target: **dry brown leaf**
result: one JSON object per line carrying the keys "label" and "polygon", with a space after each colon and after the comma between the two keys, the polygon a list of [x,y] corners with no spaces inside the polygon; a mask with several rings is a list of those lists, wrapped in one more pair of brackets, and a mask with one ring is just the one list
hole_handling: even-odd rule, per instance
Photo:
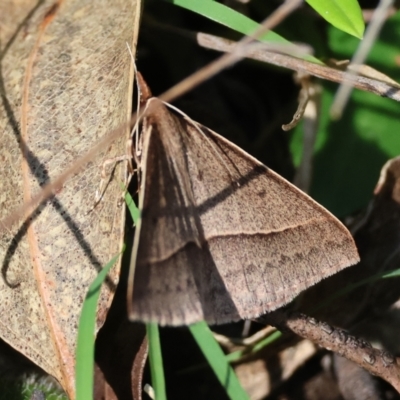
{"label": "dry brown leaf", "polygon": [[[1,97],[0,114],[1,169],[0,190],[1,217],[5,216],[17,205],[27,201],[45,184],[92,147],[101,136],[125,122],[130,114],[132,78],[131,61],[126,44],[136,47],[140,1],[98,1],[39,2],[27,0],[18,2],[8,0],[0,2],[0,14],[8,17],[1,20],[0,32],[1,48],[0,90]],[[2,235],[0,250],[3,277],[0,281],[0,336],[46,371],[57,378],[72,399],[74,396],[74,355],[78,321],[82,303],[89,285],[103,265],[120,250],[123,230],[124,208],[120,203],[123,168],[118,166],[100,204],[92,211],[99,182],[101,166],[105,159],[124,154],[126,138],[120,138],[94,160],[85,172],[75,177],[47,204],[34,214],[32,225],[20,224]],[[114,267],[101,297],[97,320],[98,328],[103,322],[118,279],[118,268]]]}

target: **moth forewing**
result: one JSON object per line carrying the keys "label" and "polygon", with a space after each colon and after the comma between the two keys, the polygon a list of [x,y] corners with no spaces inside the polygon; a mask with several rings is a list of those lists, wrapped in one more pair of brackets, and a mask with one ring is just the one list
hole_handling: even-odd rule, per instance
{"label": "moth forewing", "polygon": [[158,104],[145,119],[149,126],[143,133],[143,156],[141,164],[142,179],[139,197],[141,217],[135,237],[131,266],[128,301],[131,318],[166,325],[184,325],[204,319],[211,324],[253,318],[286,304],[305,289],[326,277],[358,261],[358,255],[352,238],[346,228],[331,214],[308,196],[238,147],[214,132],[186,118],[174,115],[163,105]]}

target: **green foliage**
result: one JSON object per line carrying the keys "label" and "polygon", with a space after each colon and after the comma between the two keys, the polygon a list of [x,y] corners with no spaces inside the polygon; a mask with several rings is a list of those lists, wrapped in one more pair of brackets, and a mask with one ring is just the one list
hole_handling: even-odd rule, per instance
{"label": "green foliage", "polygon": [[200,323],[190,325],[189,328],[193,336],[204,355],[230,399],[235,400],[244,400],[249,398],[241,386],[232,368],[217,342],[215,340],[209,328],[205,322],[198,322]]}
{"label": "green foliage", "polygon": [[[138,220],[140,216],[140,212],[129,192],[126,192],[125,197],[125,201],[129,212],[135,225],[136,225]],[[125,190],[125,188],[122,189]]]}
{"label": "green foliage", "polygon": [[78,328],[78,335],[76,353],[76,368],[75,372],[76,388],[76,400],[87,400],[93,398],[94,364],[95,325],[97,306],[98,301],[102,284],[111,268],[120,256],[120,253],[110,260],[90,286],[83,305]]}
{"label": "green foliage", "polygon": [[[379,97],[373,94],[355,90],[341,120],[333,122],[329,119],[329,110],[338,85],[324,82],[321,117],[315,151],[313,184],[310,195],[338,216],[350,215],[365,206],[371,197],[382,166],[387,160],[400,154],[400,121],[398,117],[399,104],[392,100]],[[397,28],[400,21],[400,17],[397,13],[385,25],[368,58],[366,63],[400,82],[400,71],[398,67],[398,53],[397,44],[400,39],[400,33]],[[329,51],[338,59],[349,59],[357,48],[359,41],[333,28],[328,28],[328,41]],[[291,147],[294,160],[298,163],[301,158],[302,144],[301,146],[302,128],[301,124],[295,130],[291,143]]]}
{"label": "green foliage", "polygon": [[[213,0],[166,0],[171,2],[174,4],[194,12],[244,35],[252,35],[260,26],[259,24],[246,16],[228,7]],[[267,43],[281,44],[284,45],[290,44],[290,42],[273,31],[268,31],[258,39]],[[304,55],[303,59],[317,63],[321,62],[317,59],[308,55]]]}
{"label": "green foliage", "polygon": [[44,395],[46,400],[68,400],[67,396],[62,389],[47,377],[43,378],[39,377],[35,374],[22,376],[15,379],[4,377],[0,379],[0,400],[30,400],[31,397],[34,391],[41,391]]}
{"label": "green foliage", "polygon": [[361,39],[363,35],[365,27],[361,9],[357,0],[306,0],[308,4],[316,10],[324,19],[337,28],[357,38]]}
{"label": "green foliage", "polygon": [[226,356],[227,361],[232,362],[237,361],[246,355],[253,354],[257,353],[259,351],[263,348],[269,345],[278,339],[283,334],[279,331],[276,331],[270,335],[265,338],[261,340],[252,347],[250,352],[248,349],[236,351],[231,353]]}
{"label": "green foliage", "polygon": [[[327,21],[337,28],[345,32],[358,38],[362,38],[365,27],[360,7],[357,0],[333,0],[329,1],[321,0],[308,0],[307,2]],[[174,4],[192,11],[218,23],[245,35],[251,35],[260,25],[243,14],[213,0],[167,0]],[[290,42],[273,31],[269,31],[260,38],[261,41],[282,44],[289,44]],[[310,61],[319,62],[318,60],[310,56],[303,57]]]}
{"label": "green foliage", "polygon": [[159,332],[158,325],[154,323],[150,323],[146,325],[146,328],[149,346],[149,359],[151,375],[152,382],[152,386],[155,392],[156,400],[166,400],[166,396],[165,381],[161,348]]}
{"label": "green foliage", "polygon": [[[193,12],[195,12],[209,19],[236,31],[245,35],[249,35],[255,31],[259,26],[259,24],[242,14],[224,5],[212,0],[171,0],[174,4],[187,9]],[[271,31],[269,31],[259,39],[262,40],[283,44],[287,44],[291,43],[279,35]]]}

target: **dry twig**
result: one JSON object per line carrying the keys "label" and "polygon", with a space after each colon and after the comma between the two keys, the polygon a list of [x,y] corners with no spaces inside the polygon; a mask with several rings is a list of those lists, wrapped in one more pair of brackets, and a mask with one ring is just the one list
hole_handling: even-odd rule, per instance
{"label": "dry twig", "polygon": [[300,313],[289,313],[280,309],[264,316],[259,319],[260,322],[267,323],[276,327],[281,330],[289,330],[304,338],[306,338],[327,349],[337,353],[360,366],[372,374],[380,377],[388,382],[400,393],[400,360],[387,352],[373,348],[370,343],[362,339],[356,338],[343,329],[333,327],[326,323],[317,321],[317,320]]}

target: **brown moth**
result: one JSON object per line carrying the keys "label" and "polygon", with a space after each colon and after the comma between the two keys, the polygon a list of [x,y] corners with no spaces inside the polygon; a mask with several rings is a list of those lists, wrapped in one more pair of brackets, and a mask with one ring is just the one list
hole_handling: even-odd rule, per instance
{"label": "brown moth", "polygon": [[128,307],[130,319],[169,325],[185,325],[205,319],[209,324],[218,324],[256,317],[286,304],[302,291],[321,280],[359,261],[358,253],[350,233],[334,216],[304,193],[235,145],[209,129],[169,110],[161,101],[152,96],[143,81],[142,86],[146,103],[141,139],[141,152],[138,163],[140,177],[139,198],[140,217],[135,234],[128,288]]}

